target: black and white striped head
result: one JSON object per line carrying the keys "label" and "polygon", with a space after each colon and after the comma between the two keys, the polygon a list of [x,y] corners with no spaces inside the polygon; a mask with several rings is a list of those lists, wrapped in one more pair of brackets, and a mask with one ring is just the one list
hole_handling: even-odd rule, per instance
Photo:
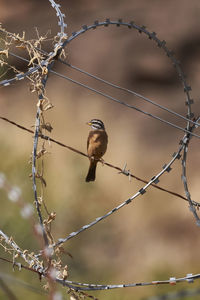
{"label": "black and white striped head", "polygon": [[87,123],[93,130],[98,130],[103,129],[104,131],[105,127],[104,124],[101,120],[97,119],[92,119],[91,121]]}

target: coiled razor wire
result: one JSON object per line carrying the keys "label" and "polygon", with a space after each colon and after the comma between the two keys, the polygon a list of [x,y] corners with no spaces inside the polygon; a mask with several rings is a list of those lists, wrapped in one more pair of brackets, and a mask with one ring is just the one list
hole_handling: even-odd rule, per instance
{"label": "coiled razor wire", "polygon": [[54,45],[54,47],[53,52],[50,52],[47,58],[42,64],[42,66],[45,66],[47,71],[44,75],[40,75],[42,76],[41,83],[42,86],[41,91],[38,96],[39,100],[37,107],[37,110],[35,124],[34,142],[33,144],[32,167],[33,190],[34,192],[35,203],[39,219],[40,224],[42,229],[45,245],[48,246],[48,240],[46,232],[44,228],[43,220],[42,215],[40,209],[40,205],[38,199],[37,191],[36,176],[37,171],[36,170],[36,165],[37,149],[39,136],[40,124],[40,116],[42,112],[40,106],[41,101],[44,99],[44,94],[46,83],[48,79],[49,70],[53,67],[55,57],[62,51],[63,46],[63,42],[64,40],[67,36],[65,33],[65,29],[67,26],[64,22],[64,17],[65,15],[61,13],[59,4],[56,4],[54,0],[49,0],[52,6],[56,11],[56,14],[59,20],[58,25],[60,27],[60,31],[56,34],[59,38],[58,42]]}
{"label": "coiled razor wire", "polygon": [[72,281],[67,280],[63,280],[63,285],[69,286],[72,284],[73,284],[73,288],[76,288],[77,285],[77,290],[105,290],[121,288],[133,287],[144,286],[159,285],[166,284],[175,285],[178,283],[184,282],[193,283],[195,279],[199,279],[200,278],[200,274],[194,274],[196,275],[190,274],[188,274],[184,277],[183,277],[178,278],[172,277],[167,280],[160,280],[148,282],[141,282],[126,284],[107,285],[95,284],[80,283]]}
{"label": "coiled razor wire", "polygon": [[[191,109],[193,102],[190,96],[191,87],[186,83],[185,75],[181,69],[180,62],[175,59],[173,52],[168,49],[164,40],[162,41],[158,39],[155,32],[149,32],[145,26],[139,26],[133,22],[128,23],[124,22],[120,19],[117,21],[111,21],[107,19],[103,22],[96,21],[91,26],[83,25],[79,31],[75,32],[74,31],[68,39],[64,28],[68,26],[64,22],[64,14],[61,13],[60,9],[60,5],[56,4],[53,0],[49,0],[52,6],[56,10],[56,14],[59,20],[58,25],[60,26],[60,30],[57,35],[59,39],[58,43],[54,45],[54,50],[48,54],[47,58],[38,65],[31,67],[25,74],[18,74],[13,78],[1,81],[0,85],[7,86],[16,81],[23,79],[37,71],[44,66],[48,69],[47,75],[44,76],[42,80],[43,90],[44,91],[45,86],[48,79],[48,74],[51,70],[56,59],[57,59],[63,48],[73,40],[89,30],[99,27],[107,27],[110,25],[116,25],[117,27],[124,26],[135,29],[140,33],[144,33],[148,38],[156,43],[158,47],[160,47],[170,59],[175,68],[182,83],[186,97],[187,117],[186,133],[180,142],[180,145],[177,151],[172,155],[172,159],[168,163],[164,165],[161,171],[157,175],[153,176],[149,182],[135,194],[118,206],[113,209],[103,216],[98,218],[89,224],[82,227],[77,231],[70,234],[65,238],[57,240],[59,241],[53,245],[55,247],[63,243],[87,229],[91,227],[126,205],[132,202],[132,200],[145,193],[147,189],[152,183],[157,184],[161,176],[166,172],[170,172],[172,165],[176,159],[180,159],[182,150],[183,151],[182,164],[182,178],[187,199],[190,203],[190,207],[196,219],[198,225],[200,225],[199,218],[193,205],[188,188],[186,173],[186,165],[187,153],[189,144],[193,130],[199,125],[195,119],[194,119],[192,127],[190,124],[194,116]],[[94,290],[98,289],[103,290],[114,288],[133,286],[142,286],[146,285],[167,283],[174,284],[178,282],[186,281],[191,282],[195,279],[200,278],[199,274],[195,275],[189,274],[185,277],[176,279],[174,277],[169,280],[163,281],[155,281],[148,283],[121,284],[119,285],[101,285],[85,284],[64,280],[57,279],[55,280],[69,287],[72,283],[74,288],[77,290]],[[39,136],[40,116],[40,108],[38,107],[36,118],[33,153],[33,161],[32,172],[33,178],[35,178],[37,145]],[[35,181],[33,179],[34,193],[37,190]],[[43,97],[43,92],[39,95],[39,102]],[[37,195],[36,193],[35,199],[36,201]],[[67,77],[64,78],[69,80]]]}

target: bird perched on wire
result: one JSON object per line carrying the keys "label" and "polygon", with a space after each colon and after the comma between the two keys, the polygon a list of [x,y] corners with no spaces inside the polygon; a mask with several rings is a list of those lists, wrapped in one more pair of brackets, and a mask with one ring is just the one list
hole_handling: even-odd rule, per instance
{"label": "bird perched on wire", "polygon": [[107,133],[106,133],[104,124],[101,120],[97,119],[93,119],[89,122],[85,124],[88,124],[91,128],[88,138],[87,143],[87,152],[89,157],[90,163],[89,169],[86,178],[86,182],[94,181],[95,179],[96,169],[97,163],[105,153],[107,148],[108,138]]}

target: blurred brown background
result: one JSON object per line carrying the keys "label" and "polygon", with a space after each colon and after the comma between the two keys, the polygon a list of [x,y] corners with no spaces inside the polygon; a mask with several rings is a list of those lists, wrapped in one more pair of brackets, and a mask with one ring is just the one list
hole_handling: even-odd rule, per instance
{"label": "blurred brown background", "polygon": [[[186,202],[163,192],[150,188],[147,193],[99,224],[66,243],[65,249],[72,254],[73,259],[66,255],[62,258],[69,267],[69,279],[82,282],[109,284],[126,283],[166,279],[173,276],[184,276],[188,273],[199,273],[198,261],[200,241],[198,228]],[[86,153],[86,142],[89,128],[84,124],[92,118],[98,118],[104,121],[109,138],[108,150],[103,159],[122,168],[126,162],[128,167],[135,175],[148,180],[160,171],[164,164],[170,160],[173,152],[177,150],[179,141],[184,136],[182,132],[106,99],[51,74],[48,82],[46,91],[49,99],[55,107],[45,115],[45,119],[54,126],[51,136]],[[66,49],[68,62],[107,80],[133,90],[181,114],[186,116],[185,96],[179,79],[170,61],[154,43],[134,30],[113,26],[88,32],[73,41]],[[187,76],[188,84],[192,86],[193,110],[197,116],[200,112],[199,104],[200,34],[199,22],[200,12],[200,2],[183,0],[163,1],[154,0],[128,1],[88,1],[58,1],[66,17],[68,36],[85,24],[91,24],[96,20],[101,21],[109,17],[112,21],[121,18],[126,21],[133,20],[140,25],[146,25],[149,31],[155,31],[160,39],[167,41],[167,46],[176,53],[176,58],[182,62],[182,67]],[[56,212],[57,216],[52,228],[55,239],[62,237],[95,219],[135,194],[144,185],[134,180],[129,182],[128,178],[105,166],[98,165],[97,178],[94,183],[84,183],[89,163],[87,159],[54,144],[46,145],[48,152],[45,159],[45,177],[47,184],[44,196],[49,210]],[[33,141],[32,136],[0,120],[0,150],[1,162],[0,169],[11,183],[20,187],[26,202],[33,203],[32,182],[28,176],[32,169],[28,162],[31,154]],[[42,36],[50,29],[49,37],[53,37],[58,30],[55,13],[48,1],[14,0],[6,1],[0,0],[0,14],[3,27],[9,31],[22,34],[25,30],[27,39],[36,38],[35,26]],[[25,80],[0,89],[0,107],[1,115],[30,128],[34,125],[37,97],[29,92],[29,82]],[[1,214],[0,225],[3,230],[24,248],[37,250],[38,245],[31,236],[31,231],[28,221],[21,219],[18,207],[8,201],[5,191],[0,190],[1,202]],[[55,69],[59,72],[110,94],[178,125],[184,128],[186,123],[134,97],[109,88],[68,68],[57,63]],[[101,299],[136,299],[184,288],[195,287],[196,283],[191,286],[185,284],[176,286],[137,288],[92,293]],[[190,145],[188,156],[188,177],[192,199],[199,201],[199,139],[193,138]],[[173,170],[161,178],[159,185],[184,195],[181,179],[181,165],[178,160],[173,166]],[[19,299],[43,299],[44,295],[36,294],[15,284],[14,289]],[[24,271],[12,273],[11,266],[0,262],[1,271],[30,282],[34,276]],[[26,67],[18,61],[12,59],[12,63],[22,70]],[[35,275],[33,283],[37,288],[41,285]],[[46,50],[51,51],[51,41],[43,46]],[[0,299],[5,299],[3,295],[0,289]],[[1,247],[0,256],[5,255]],[[20,56],[26,54],[22,50]]]}

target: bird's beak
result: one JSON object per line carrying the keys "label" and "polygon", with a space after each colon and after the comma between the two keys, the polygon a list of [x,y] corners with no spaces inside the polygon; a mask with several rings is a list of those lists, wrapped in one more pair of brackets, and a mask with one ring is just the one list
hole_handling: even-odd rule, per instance
{"label": "bird's beak", "polygon": [[90,126],[93,124],[90,122],[85,123]]}

